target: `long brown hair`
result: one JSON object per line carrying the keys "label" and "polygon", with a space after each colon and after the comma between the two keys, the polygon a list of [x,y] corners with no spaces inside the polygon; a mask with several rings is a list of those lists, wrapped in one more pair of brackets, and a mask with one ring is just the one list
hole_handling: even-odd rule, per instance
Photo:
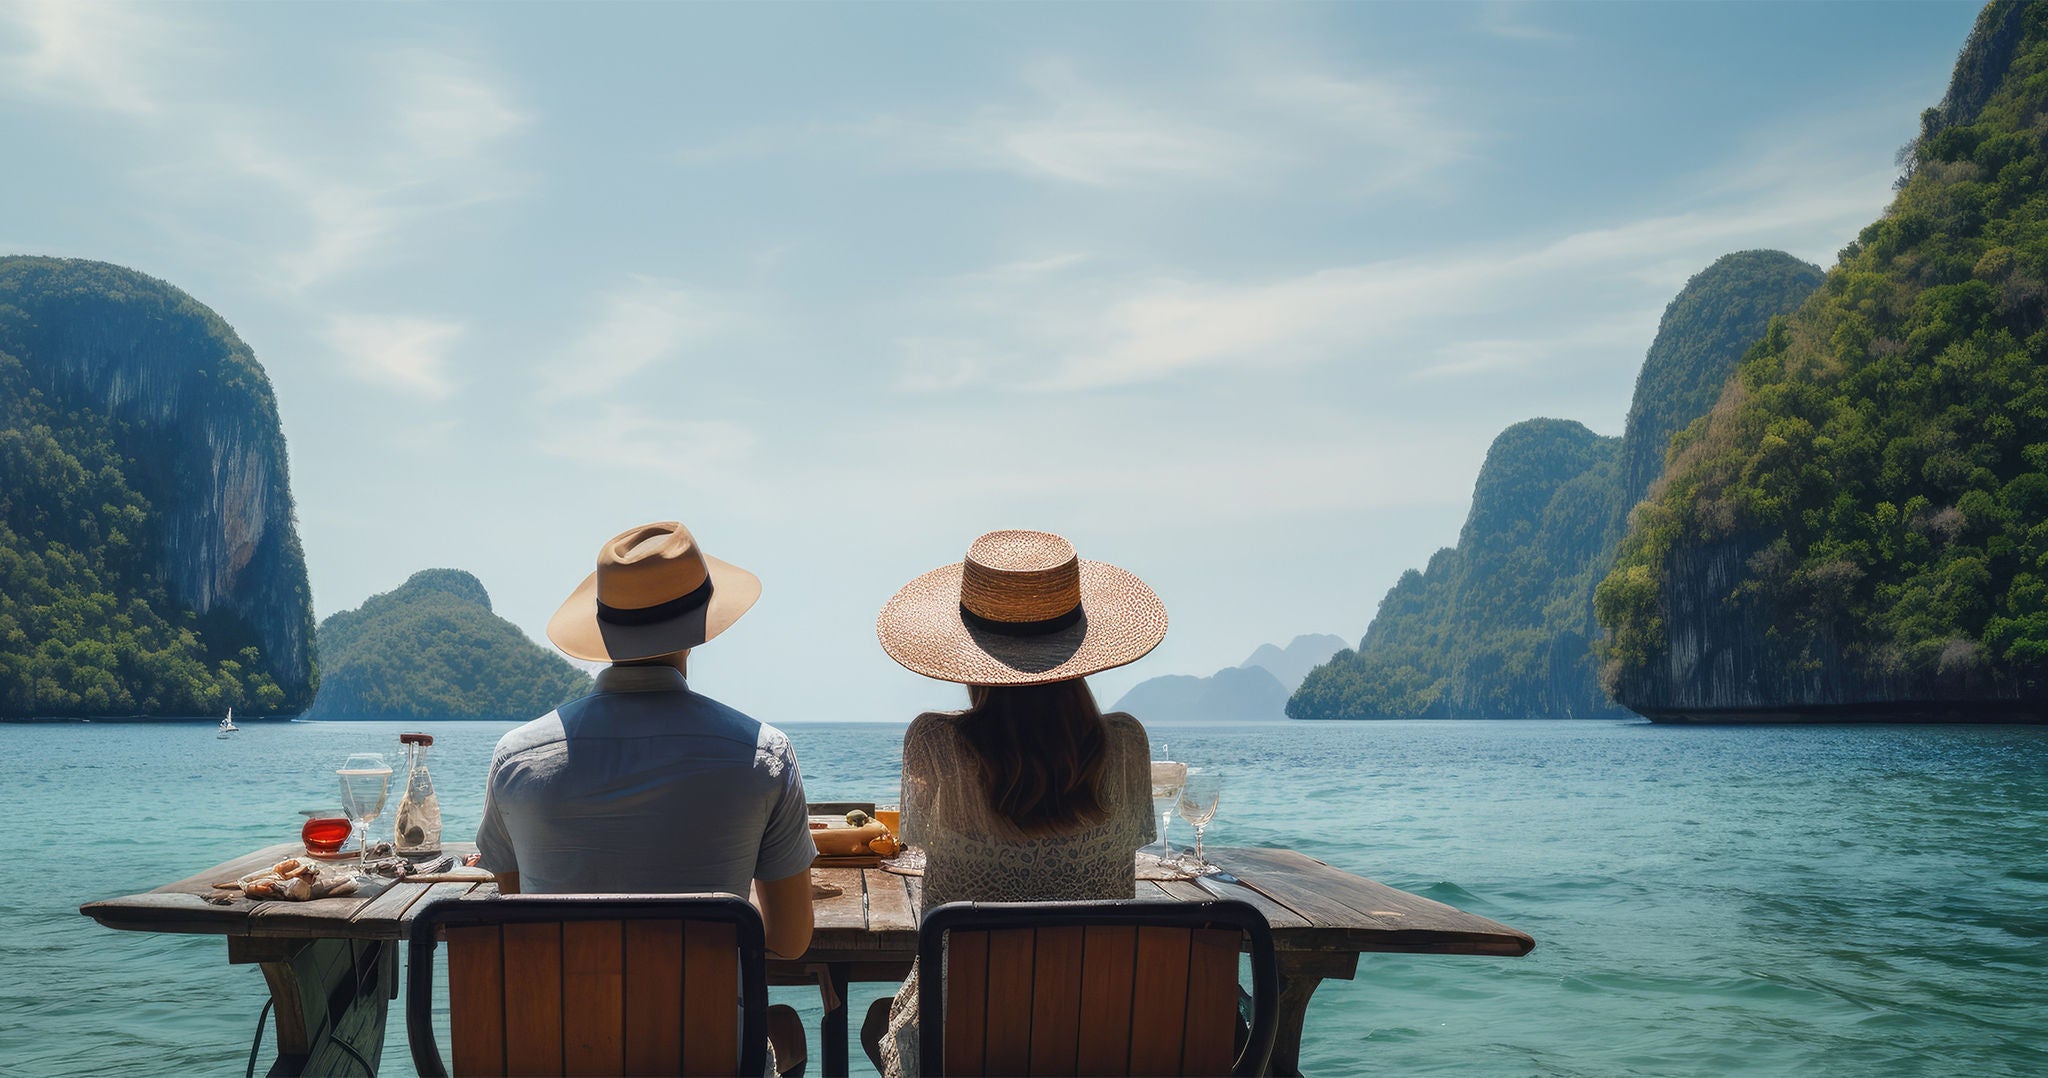
{"label": "long brown hair", "polygon": [[1060,834],[1108,819],[1101,791],[1107,731],[1097,704],[1083,678],[1030,686],[968,686],[971,708],[960,716],[960,732],[978,757],[981,778],[993,811],[1026,835]]}

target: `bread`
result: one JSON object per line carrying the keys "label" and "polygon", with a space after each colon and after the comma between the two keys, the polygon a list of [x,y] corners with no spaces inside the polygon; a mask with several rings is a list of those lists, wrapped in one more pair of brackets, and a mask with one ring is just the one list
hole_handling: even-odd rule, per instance
{"label": "bread", "polygon": [[845,856],[869,853],[868,843],[888,833],[887,827],[877,822],[871,822],[860,827],[830,827],[810,831],[818,853],[825,856]]}

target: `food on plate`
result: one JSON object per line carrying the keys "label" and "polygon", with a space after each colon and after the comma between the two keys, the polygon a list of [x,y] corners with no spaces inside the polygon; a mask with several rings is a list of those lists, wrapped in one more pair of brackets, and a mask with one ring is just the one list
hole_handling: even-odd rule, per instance
{"label": "food on plate", "polygon": [[[223,892],[239,891],[243,897],[253,900],[303,901],[318,898],[343,896],[356,891],[355,881],[346,874],[323,875],[319,867],[298,858],[288,858],[265,869],[250,873],[236,880],[216,883],[212,887]],[[233,894],[209,895],[209,901],[226,904],[235,900]]]}
{"label": "food on plate", "polygon": [[878,823],[870,821],[857,827],[832,827],[811,830],[812,836],[819,854],[827,856],[845,856],[869,853],[869,842],[888,834],[887,829]]}

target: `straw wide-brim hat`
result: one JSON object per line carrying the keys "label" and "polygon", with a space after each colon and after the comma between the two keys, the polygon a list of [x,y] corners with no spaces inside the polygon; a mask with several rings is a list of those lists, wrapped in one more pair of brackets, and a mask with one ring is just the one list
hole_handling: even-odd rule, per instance
{"label": "straw wide-brim hat", "polygon": [[674,521],[645,524],[614,536],[599,552],[596,571],[586,578],[552,617],[546,632],[558,648],[572,657],[594,661],[623,662],[658,657],[693,648],[721,634],[754,604],[760,593],[760,581],[752,573],[703,553],[686,527]]}
{"label": "straw wide-brim hat", "polygon": [[1034,531],[993,531],[976,539],[962,562],[935,569],[910,581],[887,602],[877,619],[877,634],[884,651],[905,668],[938,680],[988,686],[1043,684],[1078,677],[1134,662],[1156,647],[1166,633],[1168,617],[1157,595],[1135,575],[1110,564],[1079,559],[1072,544],[1058,535]]}

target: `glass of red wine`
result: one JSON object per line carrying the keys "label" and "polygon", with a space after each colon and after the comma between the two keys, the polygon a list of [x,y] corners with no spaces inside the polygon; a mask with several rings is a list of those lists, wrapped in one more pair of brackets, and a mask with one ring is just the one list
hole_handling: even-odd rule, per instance
{"label": "glass of red wine", "polygon": [[308,853],[320,857],[338,857],[353,831],[349,819],[338,810],[311,810],[306,813],[307,819],[302,828],[302,840]]}

